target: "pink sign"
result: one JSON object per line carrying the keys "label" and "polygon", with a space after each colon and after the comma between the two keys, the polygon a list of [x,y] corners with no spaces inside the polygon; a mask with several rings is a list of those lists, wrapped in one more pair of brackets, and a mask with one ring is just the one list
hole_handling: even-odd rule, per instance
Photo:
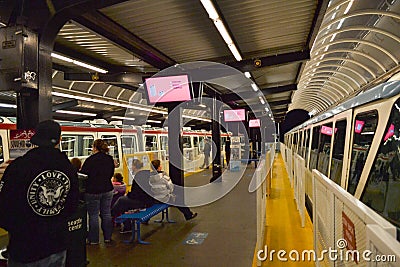
{"label": "pink sign", "polygon": [[260,119],[252,119],[250,120],[249,121],[249,127],[253,127],[255,128],[260,127]]}
{"label": "pink sign", "polygon": [[384,141],[386,141],[386,140],[394,135],[394,130],[395,128],[393,124],[391,124],[384,138]]}
{"label": "pink sign", "polygon": [[245,109],[239,109],[235,110],[224,110],[224,121],[227,122],[240,121],[244,121],[245,119]]}
{"label": "pink sign", "polygon": [[178,76],[157,77],[149,78],[145,80],[145,85],[147,90],[149,101],[150,103],[169,102],[186,101],[191,100],[189,81],[187,75],[176,75]]}
{"label": "pink sign", "polygon": [[356,120],[355,125],[355,133],[361,133],[364,125],[365,123],[364,121]]}
{"label": "pink sign", "polygon": [[[327,126],[322,126],[321,129],[321,133],[324,134],[331,136],[332,136],[332,128]],[[337,128],[335,128],[335,133],[337,132]]]}

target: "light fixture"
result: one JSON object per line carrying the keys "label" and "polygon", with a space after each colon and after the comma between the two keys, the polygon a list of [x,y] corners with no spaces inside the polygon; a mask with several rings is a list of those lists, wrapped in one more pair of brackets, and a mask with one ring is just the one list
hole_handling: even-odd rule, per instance
{"label": "light fixture", "polygon": [[209,15],[209,18],[213,20],[219,18],[218,12],[216,10],[214,6],[211,1],[212,0],[200,0],[203,6],[206,10]]}
{"label": "light fixture", "polygon": [[243,59],[242,58],[237,48],[233,42],[232,39],[229,34],[218,13],[215,8],[211,0],[200,0],[203,6],[208,14],[210,19],[214,21],[213,22],[215,26],[218,30],[225,42],[237,61],[241,61]]}
{"label": "light fixture", "polygon": [[104,69],[98,67],[85,63],[78,60],[72,59],[68,57],[52,52],[51,55],[53,57],[66,62],[72,63],[79,66],[101,73],[107,73],[108,71]]}
{"label": "light fixture", "polygon": [[254,91],[258,91],[258,87],[255,83],[251,83],[251,87],[252,87]]}
{"label": "light fixture", "polygon": [[348,5],[344,12],[344,15],[346,15],[350,9],[354,1],[355,0],[351,0]]}
{"label": "light fixture", "polygon": [[96,116],[98,115],[94,113],[84,112],[71,111],[67,110],[57,110],[54,112],[58,113],[69,114],[74,115],[91,116]]}
{"label": "light fixture", "polygon": [[111,116],[111,119],[127,120],[131,120],[133,121],[136,119],[132,117],[128,117],[116,116]]}
{"label": "light fixture", "polygon": [[194,119],[202,121],[211,122],[211,119],[204,118],[191,116],[187,115],[182,115],[182,117],[187,118]]}
{"label": "light fixture", "polygon": [[155,120],[148,120],[150,119],[146,120],[146,122],[159,123],[163,123],[161,121]]}
{"label": "light fixture", "polygon": [[0,107],[9,108],[17,108],[17,105],[14,104],[0,103]]}
{"label": "light fixture", "polygon": [[245,77],[250,78],[251,78],[251,76],[250,72],[244,72]]}

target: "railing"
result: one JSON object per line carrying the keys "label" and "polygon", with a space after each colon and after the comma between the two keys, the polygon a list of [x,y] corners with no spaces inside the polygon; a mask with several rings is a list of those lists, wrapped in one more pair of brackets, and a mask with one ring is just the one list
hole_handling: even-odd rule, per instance
{"label": "railing", "polygon": [[295,154],[294,159],[294,178],[293,176],[294,184],[294,188],[295,198],[297,206],[297,208],[299,212],[301,220],[301,226],[304,227],[305,225],[305,161],[302,157],[297,154]]}
{"label": "railing", "polygon": [[[335,250],[345,256],[333,260],[329,257],[325,257],[316,262],[316,266],[366,266],[373,263],[366,261],[363,253],[372,247],[376,253],[390,253],[394,254],[394,252],[388,249],[384,244],[388,242],[396,243],[399,248],[399,244],[396,240],[396,228],[382,217],[375,212],[332,181],[320,172],[314,169],[313,172],[313,190],[314,194],[313,211],[314,237],[314,250],[317,255],[322,255],[323,251],[330,251]],[[373,253],[368,257],[375,260],[376,256]],[[352,256],[355,252],[359,253],[358,257]],[[386,234],[378,234],[383,231]]]}
{"label": "railing", "polygon": [[[257,250],[262,250],[264,247],[264,243],[266,223],[266,209],[267,211],[266,202],[266,198],[270,193],[272,173],[272,168],[274,159],[275,151],[275,146],[272,146],[266,154],[264,159],[262,156],[255,172],[255,179],[258,186],[256,191],[257,209],[257,245],[256,243]],[[261,261],[257,258],[257,266],[261,266]]]}

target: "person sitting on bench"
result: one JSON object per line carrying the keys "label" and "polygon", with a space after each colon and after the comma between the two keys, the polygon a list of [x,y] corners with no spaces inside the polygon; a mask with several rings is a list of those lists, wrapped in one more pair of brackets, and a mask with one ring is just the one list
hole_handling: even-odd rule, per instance
{"label": "person sitting on bench", "polygon": [[[174,185],[169,177],[163,172],[160,160],[153,160],[151,163],[154,170],[150,173],[150,177],[149,182],[151,187],[151,191],[153,194],[153,196],[157,201],[165,203],[168,202],[171,197],[174,197],[173,193]],[[177,207],[184,216],[186,220],[190,220],[196,217],[198,213],[194,213],[187,207]]]}
{"label": "person sitting on bench", "polygon": [[[131,188],[130,192],[126,195],[119,198],[118,199],[113,206],[111,212],[113,217],[118,216],[123,213],[130,210],[146,208],[151,206],[156,202],[140,185],[144,186],[148,185],[147,191],[150,192],[149,180],[150,174],[150,170],[141,170],[144,164],[139,160],[135,158],[132,162],[132,173],[134,177]],[[131,232],[132,226],[129,221],[121,227],[120,233],[126,233]]]}

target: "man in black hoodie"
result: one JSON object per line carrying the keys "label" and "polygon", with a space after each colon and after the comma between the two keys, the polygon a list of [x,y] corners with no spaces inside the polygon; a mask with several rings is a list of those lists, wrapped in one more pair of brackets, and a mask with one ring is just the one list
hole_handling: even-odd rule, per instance
{"label": "man in black hoodie", "polygon": [[31,143],[39,146],[28,151],[25,155],[14,160],[7,168],[0,182],[0,226],[9,232],[9,237],[8,254],[9,252],[8,266],[65,266],[66,257],[67,225],[67,218],[76,210],[79,200],[78,181],[77,174],[66,155],[57,148],[60,141],[61,133],[60,125],[52,119],[39,123],[31,139]]}

